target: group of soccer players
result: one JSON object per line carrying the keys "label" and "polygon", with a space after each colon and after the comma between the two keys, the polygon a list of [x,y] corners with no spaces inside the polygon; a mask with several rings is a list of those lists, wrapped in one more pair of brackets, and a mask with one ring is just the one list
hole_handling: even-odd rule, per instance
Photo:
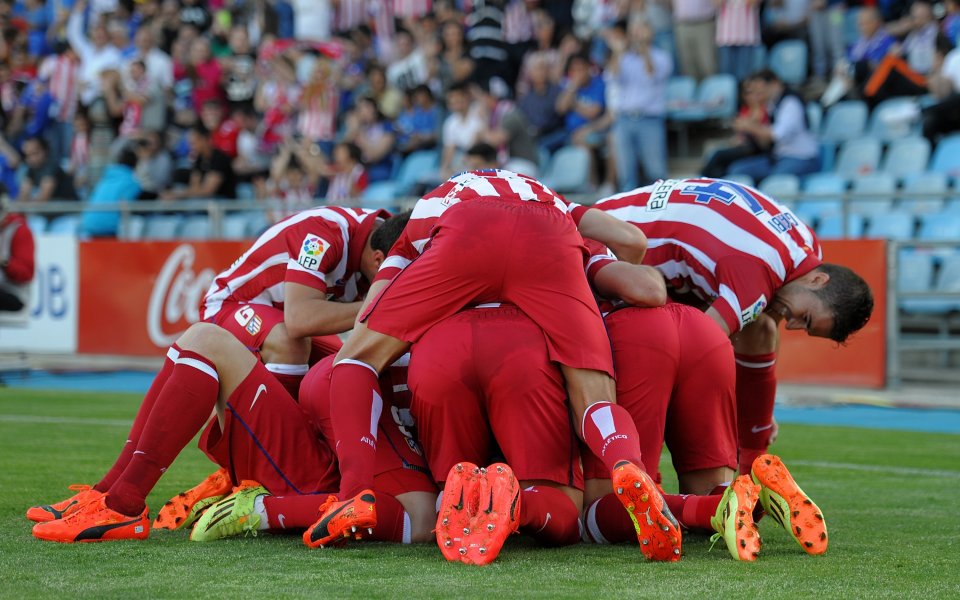
{"label": "group of soccer players", "polygon": [[[874,302],[863,279],[845,267],[823,263],[814,234],[786,208],[753,189],[727,180],[666,180],[583,207],[567,201],[533,178],[498,169],[458,174],[422,198],[408,214],[325,206],[305,211],[271,227],[212,284],[204,300],[203,319],[177,339],[146,396],[116,462],[96,485],[72,486],[73,497],[28,509],[35,538],[63,542],[144,539],[150,532],[146,497],[182,449],[202,430],[200,447],[220,469],[163,506],[152,526],[173,529],[192,526],[191,540],[206,541],[261,530],[298,530],[309,547],[335,546],[353,538],[409,543],[433,539],[448,560],[483,565],[495,559],[509,535],[519,531],[549,545],[636,540],[648,560],[679,561],[683,530],[713,531],[737,560],[755,561],[762,547],[755,519],[767,512],[811,555],[826,552],[828,539],[823,514],[767,448],[776,434],[773,412],[778,324],[841,342],[867,322]],[[682,493],[665,495],[659,486],[660,451],[666,441]]]}

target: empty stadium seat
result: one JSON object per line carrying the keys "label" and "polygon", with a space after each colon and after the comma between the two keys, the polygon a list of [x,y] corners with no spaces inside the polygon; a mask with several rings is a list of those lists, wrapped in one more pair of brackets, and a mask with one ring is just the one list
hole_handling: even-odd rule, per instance
{"label": "empty stadium seat", "polygon": [[[933,286],[933,275],[934,267],[933,256],[927,252],[901,251],[898,258],[897,279],[897,291],[902,292],[923,292],[930,291]],[[902,299],[899,304],[901,309],[907,312],[923,312],[925,299]]]}
{"label": "empty stadium seat", "polygon": [[560,193],[573,193],[585,191],[589,186],[589,171],[590,159],[589,152],[584,148],[577,146],[564,146],[555,152],[542,177],[542,182],[552,189]]}
{"label": "empty stadium seat", "polygon": [[852,100],[837,103],[827,111],[821,131],[821,137],[823,141],[836,144],[859,137],[864,133],[868,116],[868,108],[862,101]]}
{"label": "empty stadium seat", "polygon": [[[954,252],[939,258],[939,268],[932,277],[933,281],[926,287],[919,287],[922,281],[911,281],[911,275],[900,275],[908,279],[907,283],[919,288],[906,290],[900,287],[900,291],[930,291],[955,293],[960,292],[960,253]],[[960,302],[951,299],[931,298],[907,298],[902,300],[900,304],[901,308],[908,312],[922,314],[942,314],[960,310]],[[927,253],[928,258],[931,262],[931,269],[935,259]],[[901,255],[901,274],[903,273],[903,266],[904,260]]]}
{"label": "empty stadium seat", "polygon": [[248,230],[248,215],[242,212],[232,212],[224,215],[221,225],[221,239],[234,240],[246,239],[249,235]]}
{"label": "empty stadium seat", "polygon": [[43,214],[31,213],[25,216],[28,227],[34,235],[42,233],[46,230],[48,222],[46,217]]}
{"label": "empty stadium seat", "polygon": [[948,180],[946,174],[934,172],[924,172],[909,178],[905,182],[903,188],[904,194],[899,206],[909,212],[916,214],[933,213],[942,209],[948,190]]}
{"label": "empty stadium seat", "polygon": [[179,237],[183,239],[198,240],[206,240],[210,238],[210,222],[206,215],[200,215],[198,216],[192,216],[185,219],[179,233]]}
{"label": "empty stadium seat", "polygon": [[850,210],[858,214],[869,215],[882,213],[891,210],[893,205],[893,196],[896,192],[896,182],[893,176],[886,173],[873,173],[853,179],[852,192],[854,196],[850,203]]}
{"label": "empty stadium seat", "polygon": [[919,120],[920,108],[915,98],[892,98],[882,101],[875,107],[870,115],[867,134],[882,141],[888,141],[909,136],[915,130]]}
{"label": "empty stadium seat", "polygon": [[121,216],[120,224],[117,233],[118,239],[134,241],[142,239],[146,225],[146,217],[138,215],[130,215],[124,220]]}
{"label": "empty stadium seat", "polygon": [[806,112],[808,124],[808,127],[811,131],[816,133],[820,131],[822,125],[824,113],[822,105],[818,102],[808,102],[806,105]]}
{"label": "empty stadium seat", "polygon": [[183,219],[180,215],[152,215],[147,218],[144,233],[144,239],[153,240],[173,240],[177,238]]}
{"label": "empty stadium seat", "polygon": [[799,40],[785,40],[777,43],[772,47],[768,56],[768,63],[771,70],[783,81],[789,85],[800,85],[806,80],[808,67],[808,50],[806,42]]}
{"label": "empty stadium seat", "polygon": [[956,240],[960,239],[960,212],[944,212],[925,215],[920,217],[920,227],[918,235],[918,239],[929,241],[933,241]]}
{"label": "empty stadium seat", "polygon": [[673,76],[668,80],[666,93],[667,101],[667,111],[669,116],[678,111],[687,110],[693,107],[695,102],[696,82],[692,77],[686,76]]}
{"label": "empty stadium seat", "polygon": [[434,150],[424,150],[411,153],[406,157],[400,165],[397,176],[394,181],[396,194],[401,196],[413,193],[415,185],[421,181],[438,178],[437,172],[439,165],[439,153]]}
{"label": "empty stadium seat", "polygon": [[700,121],[708,119],[727,119],[735,117],[738,101],[738,84],[734,76],[727,74],[716,74],[705,78],[698,84],[694,104],[690,108],[674,110],[670,115],[672,119],[683,121]]}
{"label": "empty stadium seat", "polygon": [[839,175],[848,179],[873,173],[878,169],[883,146],[878,140],[871,138],[857,138],[844,143],[839,152],[834,171]]}
{"label": "empty stadium seat", "polygon": [[816,231],[818,237],[822,239],[832,239],[855,238],[862,237],[865,222],[862,215],[854,214],[849,214],[845,231],[843,225],[843,218],[842,214],[831,213],[821,217],[817,220]]}
{"label": "empty stadium seat", "polygon": [[794,212],[806,222],[811,224],[821,218],[840,215],[842,211],[842,197],[846,190],[846,180],[832,173],[817,173],[808,176],[804,179],[802,201],[797,204]]}
{"label": "empty stadium seat", "polygon": [[882,161],[881,171],[898,178],[907,178],[922,173],[926,170],[931,150],[929,141],[924,137],[914,136],[899,139],[892,141]]}
{"label": "empty stadium seat", "polygon": [[875,214],[870,217],[866,230],[866,237],[879,239],[898,240],[907,240],[913,237],[915,226],[915,219],[912,214],[899,211]]}
{"label": "empty stadium seat", "polygon": [[789,174],[774,174],[765,178],[759,186],[759,190],[768,196],[780,202],[791,206],[795,204],[800,190],[800,180],[797,176]]}
{"label": "empty stadium seat", "polygon": [[380,181],[369,184],[362,194],[361,201],[363,207],[368,208],[395,210],[399,206],[398,202],[399,198],[394,181]]}
{"label": "empty stadium seat", "polygon": [[953,177],[960,176],[960,134],[953,134],[942,139],[938,142],[934,151],[929,170],[942,173]]}
{"label": "empty stadium seat", "polygon": [[52,218],[47,226],[46,233],[52,234],[69,235],[78,235],[82,217],[78,214],[68,214]]}

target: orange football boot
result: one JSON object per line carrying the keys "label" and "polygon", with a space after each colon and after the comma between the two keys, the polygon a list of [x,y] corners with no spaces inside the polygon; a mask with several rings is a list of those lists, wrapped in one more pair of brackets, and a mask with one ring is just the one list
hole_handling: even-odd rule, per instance
{"label": "orange football boot", "polygon": [[196,486],[179,494],[165,503],[159,511],[153,523],[153,528],[174,530],[192,525],[203,513],[206,508],[222,499],[227,495],[231,493],[233,488],[230,476],[226,469],[222,468],[208,476]]}
{"label": "orange football boot", "polygon": [[710,520],[712,528],[717,532],[710,538],[714,543],[722,538],[731,556],[736,560],[752,562],[758,558],[762,545],[758,528],[753,518],[754,507],[758,501],[761,488],[747,474],[736,478],[725,491],[715,514]]}
{"label": "orange football boot", "polygon": [[653,479],[639,467],[628,461],[620,461],[615,467],[612,473],[612,484],[617,497],[627,510],[635,527],[642,554],[649,560],[664,561],[680,561],[682,539],[679,525],[667,506]]}
{"label": "orange football boot", "polygon": [[763,454],[754,460],[751,471],[753,481],[761,486],[759,498],[764,510],[768,514],[791,534],[804,551],[812,555],[819,555],[827,552],[828,542],[827,529],[822,511],[797,484],[779,457],[771,454]]}
{"label": "orange football boot", "polygon": [[319,508],[320,518],[303,533],[303,542],[311,548],[324,547],[345,543],[351,536],[358,540],[362,539],[364,528],[368,534],[372,534],[377,522],[376,511],[376,498],[374,492],[368,489],[344,501],[338,501],[336,496],[331,495]]}
{"label": "orange football boot", "polygon": [[37,524],[33,527],[33,535],[38,539],[63,543],[108,541],[119,540],[145,540],[149,535],[150,524],[146,506],[140,515],[132,517],[114,511],[106,506],[107,493],[98,498],[86,503],[71,514],[61,519]]}
{"label": "orange football boot", "polygon": [[52,521],[68,516],[90,501],[98,498],[104,494],[88,485],[74,484],[67,488],[78,493],[67,499],[51,505],[41,505],[30,507],[25,515],[29,520],[40,523]]}

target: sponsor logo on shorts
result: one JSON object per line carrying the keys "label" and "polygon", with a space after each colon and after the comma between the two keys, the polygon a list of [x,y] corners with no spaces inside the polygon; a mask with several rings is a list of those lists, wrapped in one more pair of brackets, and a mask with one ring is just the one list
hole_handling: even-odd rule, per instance
{"label": "sponsor logo on shorts", "polygon": [[767,305],[767,300],[765,295],[761,295],[754,303],[742,311],[740,316],[741,324],[746,325],[756,320],[760,316]]}
{"label": "sponsor logo on shorts", "polygon": [[254,315],[250,322],[245,326],[245,330],[251,335],[253,336],[257,335],[260,331],[262,326],[262,319],[260,316]]}
{"label": "sponsor logo on shorts", "polygon": [[315,234],[308,234],[303,241],[297,262],[305,268],[316,271],[319,270],[320,263],[327,250],[330,248],[330,243]]}
{"label": "sponsor logo on shorts", "polygon": [[251,320],[255,315],[255,309],[250,306],[246,306],[239,309],[235,312],[234,317],[237,322],[240,326],[246,326]]}

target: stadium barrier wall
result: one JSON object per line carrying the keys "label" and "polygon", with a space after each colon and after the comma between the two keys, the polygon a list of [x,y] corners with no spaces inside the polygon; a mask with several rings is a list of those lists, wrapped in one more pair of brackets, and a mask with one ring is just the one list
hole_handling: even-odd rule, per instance
{"label": "stadium barrier wall", "polygon": [[864,278],[872,290],[875,304],[873,314],[867,325],[842,346],[824,338],[811,338],[801,331],[783,331],[777,365],[777,376],[779,381],[794,383],[882,388],[886,386],[887,336],[887,256],[885,240],[823,240],[821,244],[825,261],[850,267]]}
{"label": "stadium barrier wall", "polygon": [[[4,329],[0,336],[0,350],[161,357],[163,352],[190,323],[199,319],[199,301],[216,274],[233,262],[249,245],[249,241],[170,241],[130,242],[109,240],[77,241],[70,236],[38,236],[38,271],[29,326],[23,329]],[[783,333],[777,369],[779,379],[785,382],[882,388],[886,381],[886,242],[877,240],[822,241],[825,260],[849,266],[864,276],[873,290],[876,304],[873,319],[843,347],[824,339],[813,339],[796,330]]]}

